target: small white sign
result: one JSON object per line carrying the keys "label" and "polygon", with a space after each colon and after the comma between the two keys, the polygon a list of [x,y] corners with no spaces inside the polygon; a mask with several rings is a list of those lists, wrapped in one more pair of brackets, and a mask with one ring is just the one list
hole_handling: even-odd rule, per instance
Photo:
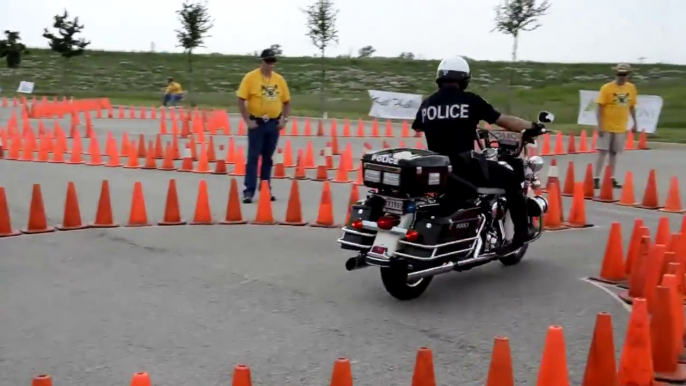
{"label": "small white sign", "polygon": [[34,84],[33,82],[21,81],[19,86],[17,90],[18,93],[31,94],[33,93],[34,88]]}
{"label": "small white sign", "polygon": [[368,90],[372,103],[371,109],[368,116],[385,119],[391,119],[414,120],[417,112],[422,102],[422,95],[372,90]]}

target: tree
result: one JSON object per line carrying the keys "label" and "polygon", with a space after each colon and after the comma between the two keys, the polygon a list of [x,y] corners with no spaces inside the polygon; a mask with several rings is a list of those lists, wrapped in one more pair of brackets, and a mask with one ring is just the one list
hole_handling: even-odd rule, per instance
{"label": "tree", "polygon": [[276,56],[282,56],[283,54],[283,50],[280,44],[272,44],[270,47],[270,49],[274,51]]}
{"label": "tree", "polygon": [[23,55],[30,53],[22,42],[18,31],[4,31],[6,39],[0,40],[0,58],[6,58],[7,67],[11,69],[15,69],[19,68]]}
{"label": "tree", "polygon": [[187,56],[188,68],[190,83],[190,100],[191,106],[195,106],[194,91],[194,81],[192,55],[194,50],[200,47],[204,47],[205,39],[209,37],[208,33],[213,26],[213,22],[210,16],[207,5],[203,2],[193,2],[186,0],[181,9],[177,11],[182,28],[175,30],[179,44],[178,46],[183,48],[184,52]]}
{"label": "tree", "polygon": [[[546,13],[550,6],[549,0],[542,0],[541,4],[537,6],[535,0],[504,0],[502,4],[495,7],[495,26],[493,30],[509,35],[513,36],[512,61],[514,64],[517,60],[517,55],[519,39],[522,32],[535,30],[541,26],[537,19]],[[515,68],[511,65],[509,83],[511,96],[512,87],[514,80]],[[508,97],[507,113],[510,111],[510,102]]]}
{"label": "tree", "polygon": [[492,31],[497,31],[513,36],[512,61],[516,63],[519,37],[522,32],[535,30],[541,26],[538,22],[538,18],[545,15],[550,6],[549,0],[543,0],[540,5],[536,6],[536,0],[505,0],[502,4],[495,7],[496,14],[495,19],[496,25]]}
{"label": "tree", "polygon": [[372,56],[376,51],[371,44],[367,46],[363,47],[358,50],[358,57],[361,58],[367,58]]}
{"label": "tree", "polygon": [[338,43],[338,31],[336,27],[337,16],[339,11],[334,8],[333,0],[316,0],[303,11],[307,16],[307,23],[308,31],[307,35],[310,39],[312,43],[319,51],[321,55],[322,83],[321,89],[322,95],[320,108],[324,114],[326,103],[326,62],[325,60],[326,50],[332,43]]}
{"label": "tree", "polygon": [[400,59],[414,60],[415,56],[413,53],[409,52],[402,52],[399,56]]}
{"label": "tree", "polygon": [[73,20],[69,20],[69,15],[66,8],[62,15],[55,15],[52,27],[57,30],[57,34],[53,34],[45,27],[43,35],[48,41],[51,50],[59,54],[65,60],[64,64],[62,82],[62,86],[66,91],[69,70],[70,66],[69,63],[71,59],[83,55],[87,46],[92,43],[82,38],[76,38],[75,36],[83,31],[85,26],[79,23],[79,18],[75,17]]}

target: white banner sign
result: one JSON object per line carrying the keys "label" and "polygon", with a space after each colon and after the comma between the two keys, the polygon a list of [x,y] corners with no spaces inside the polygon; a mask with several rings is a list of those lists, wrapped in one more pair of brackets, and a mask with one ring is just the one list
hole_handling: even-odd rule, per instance
{"label": "white banner sign", "polygon": [[[648,95],[639,95],[637,101],[636,113],[638,121],[637,127],[639,131],[644,131],[648,133],[655,133],[663,104],[663,100],[660,96]],[[579,90],[580,98],[579,110],[577,124],[582,125],[586,125],[597,126],[597,105],[596,101],[599,94],[599,91]],[[630,117],[626,128],[630,130],[633,125],[633,118]]]}
{"label": "white banner sign", "polygon": [[385,119],[397,119],[414,120],[418,109],[422,102],[422,95],[416,94],[410,94],[373,90],[367,90],[372,101],[372,105],[368,116]]}
{"label": "white banner sign", "polygon": [[33,82],[21,81],[17,91],[19,93],[31,94],[32,93],[34,88],[34,84]]}

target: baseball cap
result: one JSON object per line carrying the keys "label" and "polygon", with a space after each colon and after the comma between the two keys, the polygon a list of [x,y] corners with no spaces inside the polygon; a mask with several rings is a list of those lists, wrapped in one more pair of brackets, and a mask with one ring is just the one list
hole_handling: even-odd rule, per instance
{"label": "baseball cap", "polygon": [[276,54],[274,50],[270,49],[264,49],[261,54],[260,57],[260,58],[264,60],[267,59],[276,59]]}
{"label": "baseball cap", "polygon": [[631,67],[629,64],[625,63],[620,63],[613,68],[617,73],[627,73],[631,72]]}

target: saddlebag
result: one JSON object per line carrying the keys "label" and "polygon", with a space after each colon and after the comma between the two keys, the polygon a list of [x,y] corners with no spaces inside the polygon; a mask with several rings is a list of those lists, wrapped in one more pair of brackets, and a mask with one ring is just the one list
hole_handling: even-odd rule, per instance
{"label": "saddlebag", "polygon": [[363,180],[364,186],[377,189],[398,191],[411,197],[417,197],[432,193],[439,193],[443,191],[449,174],[452,168],[448,157],[427,150],[407,148],[394,148],[392,149],[385,149],[365,154],[362,159],[363,163]]}

